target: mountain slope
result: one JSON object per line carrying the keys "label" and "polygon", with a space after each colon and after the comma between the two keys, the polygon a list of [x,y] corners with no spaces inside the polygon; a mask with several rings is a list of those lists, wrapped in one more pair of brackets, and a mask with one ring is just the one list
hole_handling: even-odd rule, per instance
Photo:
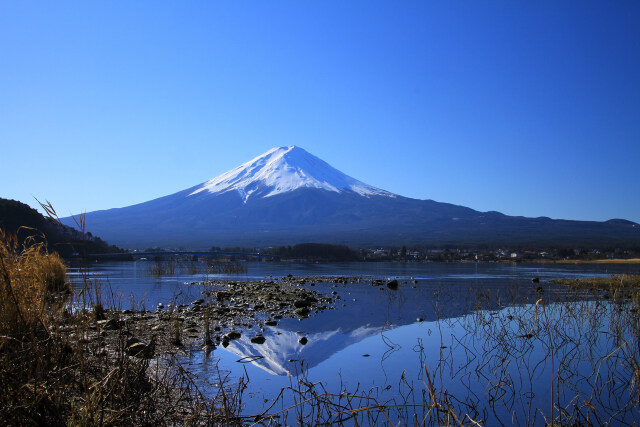
{"label": "mountain slope", "polygon": [[479,212],[469,208],[427,200],[409,199],[368,185],[346,175],[299,147],[281,147],[272,150],[228,172],[201,184],[174,194],[129,207],[87,213],[86,218],[89,229],[122,246],[131,247],[167,246],[171,247],[206,248],[213,246],[268,246],[306,242],[335,243],[359,246],[417,244],[435,245],[522,244],[557,245],[640,245],[640,227],[630,221],[618,220],[606,222],[571,221],[506,216],[497,212]]}

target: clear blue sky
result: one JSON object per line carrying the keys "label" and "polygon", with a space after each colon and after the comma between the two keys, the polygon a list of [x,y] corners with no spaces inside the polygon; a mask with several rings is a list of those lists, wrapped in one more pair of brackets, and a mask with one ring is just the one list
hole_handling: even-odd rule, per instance
{"label": "clear blue sky", "polygon": [[163,196],[203,182],[275,146],[298,145],[359,180],[405,196],[442,201],[514,215],[597,220],[624,218],[640,222],[640,3],[636,1],[305,1],[107,1],[41,2],[0,0],[0,196],[36,205],[34,197],[51,200],[61,215],[124,206]]}

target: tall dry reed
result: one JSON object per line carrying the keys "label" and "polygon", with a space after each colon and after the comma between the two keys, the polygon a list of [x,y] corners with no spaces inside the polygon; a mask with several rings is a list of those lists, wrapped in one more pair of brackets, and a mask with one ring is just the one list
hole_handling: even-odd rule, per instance
{"label": "tall dry reed", "polygon": [[26,333],[45,332],[47,327],[52,309],[61,307],[61,305],[54,306],[53,301],[69,289],[65,279],[65,266],[61,258],[56,253],[48,254],[45,245],[41,243],[27,244],[20,244],[15,236],[0,230],[0,335],[13,337]]}

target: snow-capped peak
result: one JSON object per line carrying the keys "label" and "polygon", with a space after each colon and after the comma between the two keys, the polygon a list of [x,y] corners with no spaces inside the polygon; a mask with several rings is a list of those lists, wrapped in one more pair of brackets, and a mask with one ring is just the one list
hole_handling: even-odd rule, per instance
{"label": "snow-capped peak", "polygon": [[274,148],[236,168],[214,178],[197,187],[189,196],[204,192],[219,194],[231,191],[237,191],[246,203],[251,196],[268,197],[302,188],[317,188],[339,193],[344,192],[354,192],[363,196],[380,196],[395,197],[394,194],[363,183],[346,175],[303,149],[295,146]]}

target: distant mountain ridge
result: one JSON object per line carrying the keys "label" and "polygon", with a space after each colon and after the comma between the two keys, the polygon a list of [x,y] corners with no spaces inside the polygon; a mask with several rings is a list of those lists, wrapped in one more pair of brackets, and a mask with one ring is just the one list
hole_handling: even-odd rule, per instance
{"label": "distant mountain ridge", "polygon": [[[309,242],[343,244],[353,246],[404,245],[416,244],[437,246],[518,245],[563,246],[640,246],[640,226],[630,221],[617,219],[604,222],[559,220],[508,216],[497,212],[480,212],[466,207],[433,201],[407,198],[369,185],[350,177],[299,147],[291,146],[275,148],[213,179],[176,193],[132,206],[86,213],[87,229],[121,246],[142,248],[151,246],[197,248],[208,248],[212,246],[243,246],[264,247]],[[68,218],[66,224],[73,225]]]}

